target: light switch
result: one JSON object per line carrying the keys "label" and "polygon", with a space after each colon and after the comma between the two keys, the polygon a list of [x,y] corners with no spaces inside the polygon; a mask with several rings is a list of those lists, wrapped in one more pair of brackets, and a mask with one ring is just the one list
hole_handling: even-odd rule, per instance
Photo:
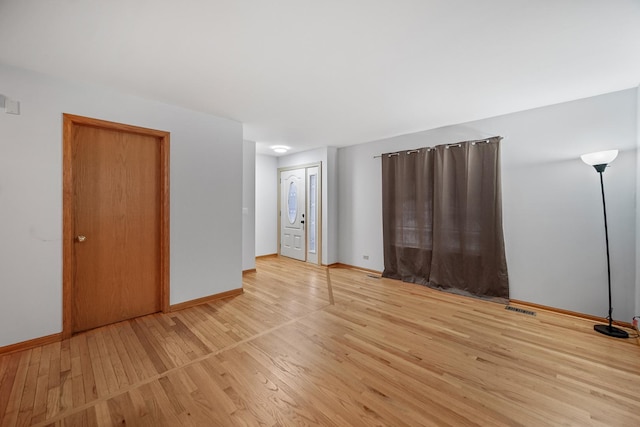
{"label": "light switch", "polygon": [[5,110],[7,114],[14,114],[19,115],[20,113],[20,105],[19,101],[15,101],[8,98],[6,98],[5,103]]}

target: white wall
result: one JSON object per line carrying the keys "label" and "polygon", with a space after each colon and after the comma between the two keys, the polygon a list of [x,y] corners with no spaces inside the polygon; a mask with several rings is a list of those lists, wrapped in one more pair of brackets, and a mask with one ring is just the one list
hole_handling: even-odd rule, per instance
{"label": "white wall", "polygon": [[170,239],[171,303],[175,304],[241,287],[242,243],[241,239],[242,175],[242,127],[239,123],[165,104],[116,93],[109,90],[70,82],[0,64],[0,93],[21,102],[21,115],[7,115],[0,108],[0,326],[0,346],[61,332],[62,324],[62,116],[64,112],[162,130],[171,131],[170,162]]}
{"label": "white wall", "polygon": [[243,185],[242,208],[242,270],[248,270],[255,269],[255,204],[255,190],[256,182],[255,173],[256,143],[252,141],[243,141]]}
{"label": "white wall", "polygon": [[278,162],[277,157],[257,154],[255,160],[255,255],[259,256],[275,254],[278,252],[277,247],[277,183],[278,179],[277,174]]}
{"label": "white wall", "polygon": [[323,243],[327,248],[327,258],[324,258],[323,264],[330,265],[338,262],[339,256],[338,242],[339,224],[338,220],[339,210],[338,199],[339,195],[338,158],[338,147],[327,147],[326,187],[327,213],[327,238]]}
{"label": "white wall", "polygon": [[322,264],[327,265],[337,262],[337,239],[335,238],[337,234],[337,206],[331,203],[335,198],[337,194],[337,188],[333,186],[337,185],[337,172],[335,163],[337,158],[337,149],[334,147],[325,147],[317,149],[293,154],[286,156],[278,157],[278,167],[283,168],[308,164],[322,162],[322,246]]}
{"label": "white wall", "polygon": [[[582,163],[579,157],[582,153],[617,148],[621,153],[604,175],[608,210],[612,264],[614,318],[629,321],[634,312],[636,251],[637,93],[636,88],[628,90],[542,108],[397,137],[339,149],[339,259],[343,263],[379,270],[383,269],[381,196],[381,163],[372,157],[381,153],[499,135],[503,136],[502,153],[503,214],[511,298],[604,317],[608,309],[604,232],[598,175],[593,169]],[[370,255],[367,262],[362,255]]]}

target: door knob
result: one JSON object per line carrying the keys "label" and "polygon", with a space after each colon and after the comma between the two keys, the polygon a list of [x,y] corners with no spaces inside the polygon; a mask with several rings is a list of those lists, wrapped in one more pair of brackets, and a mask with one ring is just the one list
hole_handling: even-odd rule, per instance
{"label": "door knob", "polygon": [[76,239],[77,239],[77,241],[81,243],[85,241],[86,240],[86,236],[82,235],[78,235]]}

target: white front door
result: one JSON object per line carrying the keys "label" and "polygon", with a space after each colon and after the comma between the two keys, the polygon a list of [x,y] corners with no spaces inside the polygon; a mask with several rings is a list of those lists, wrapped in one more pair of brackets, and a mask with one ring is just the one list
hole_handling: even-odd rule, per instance
{"label": "white front door", "polygon": [[280,177],[281,193],[280,225],[281,223],[281,255],[304,261],[306,260],[306,243],[305,220],[306,196],[305,198],[306,184],[306,170],[302,168],[300,169],[282,171]]}

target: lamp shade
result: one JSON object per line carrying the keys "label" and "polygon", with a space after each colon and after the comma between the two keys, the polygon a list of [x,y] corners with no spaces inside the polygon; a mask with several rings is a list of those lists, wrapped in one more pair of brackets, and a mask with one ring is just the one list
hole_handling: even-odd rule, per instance
{"label": "lamp shade", "polygon": [[600,165],[605,165],[610,163],[616,158],[618,154],[618,150],[609,150],[603,151],[590,153],[581,155],[581,158],[585,163],[591,166]]}

